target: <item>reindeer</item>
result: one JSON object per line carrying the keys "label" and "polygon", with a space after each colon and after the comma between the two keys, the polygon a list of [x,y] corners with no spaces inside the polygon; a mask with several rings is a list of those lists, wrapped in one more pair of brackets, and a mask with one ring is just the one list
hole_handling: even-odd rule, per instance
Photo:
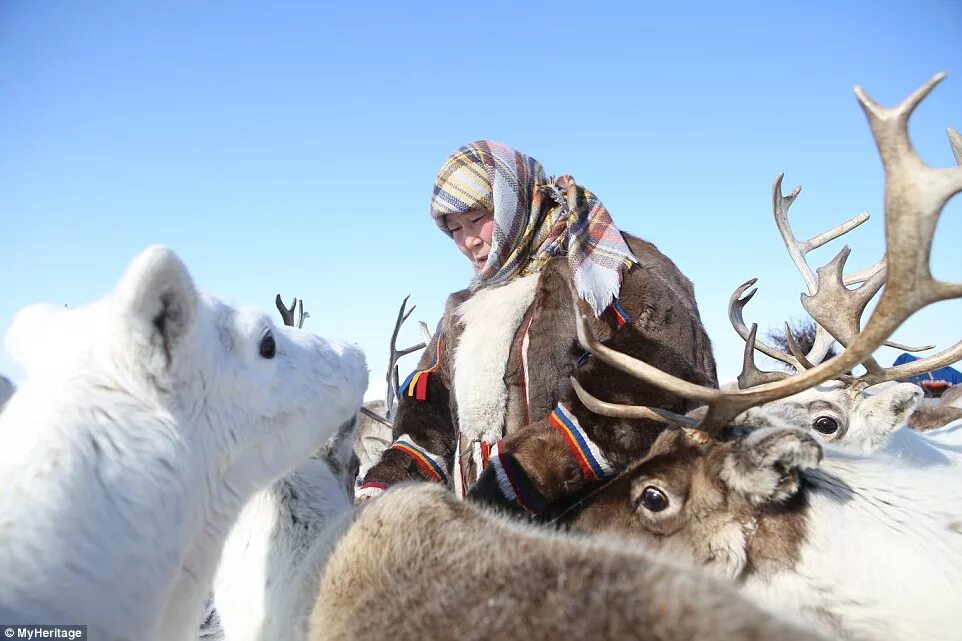
{"label": "reindeer", "polygon": [[[615,351],[595,339],[587,319],[580,317],[579,338],[593,357],[636,376],[640,381],[707,404],[689,416],[672,415],[664,410],[601,402],[574,382],[576,391],[589,409],[608,416],[656,419],[673,426],[661,433],[649,453],[557,518],[582,529],[616,531],[687,559],[734,581],[745,595],[770,610],[813,625],[830,636],[856,639],[958,640],[958,608],[962,600],[962,477],[955,468],[911,468],[885,457],[858,455],[818,443],[810,432],[795,428],[802,410],[792,403],[772,403],[833,379],[863,362],[914,312],[936,301],[962,297],[962,284],[934,280],[927,264],[936,223],[946,201],[962,190],[962,168],[936,169],[924,165],[910,144],[907,129],[910,113],[944,76],[940,73],[895,108],[883,108],[855,88],[882,156],[885,175],[886,268],[881,296],[865,327],[851,337],[840,355],[786,378],[731,392],[705,388],[667,375],[652,366]],[[815,297],[842,283],[846,249],[830,265],[820,269]],[[962,354],[962,340],[937,357],[957,360]],[[849,295],[868,300],[868,284]]]}
{"label": "reindeer", "polygon": [[[867,304],[883,284],[885,275],[885,259],[855,274],[843,274],[838,263],[848,257],[847,249],[831,263],[815,272],[805,259],[809,252],[855,229],[870,217],[865,212],[804,242],[797,239],[788,221],[788,211],[802,190],[798,186],[787,196],[782,194],[782,173],[772,186],[772,209],[777,227],[790,256],[805,281],[809,293],[802,295],[802,304],[814,320],[814,337],[807,353],[802,353],[787,322],[784,335],[788,354],[756,339],[757,327],[748,328],[743,318],[744,307],[756,293],[754,278],[739,286],[729,299],[728,315],[733,327],[746,343],[742,371],[738,378],[739,387],[743,389],[782,379],[790,375],[785,372],[763,372],[755,365],[753,355],[756,349],[800,373],[827,358],[836,340],[845,346],[859,332],[859,320]],[[883,368],[871,357],[864,363],[866,372],[858,377],[845,372],[837,379],[823,383],[779,402],[796,404],[809,413],[805,423],[820,440],[858,451],[869,452],[887,448],[895,454],[908,456],[918,461],[945,462],[962,458],[951,449],[941,452],[938,442],[916,435],[903,435],[891,442],[895,431],[918,426],[924,420],[929,428],[942,426],[962,415],[953,409],[937,411],[921,408],[922,389],[913,384],[892,382],[951,364],[951,356],[938,355],[891,368]],[[931,345],[916,348],[886,341],[884,345],[908,351],[931,350]],[[857,293],[849,293],[848,286],[861,284]],[[830,273],[839,275],[832,281],[821,277]]]}
{"label": "reindeer", "polygon": [[[78,310],[34,305],[19,312],[5,338],[8,351],[19,359],[29,374],[0,417],[0,621],[85,623],[91,638],[106,641],[171,641],[193,637],[227,531],[248,498],[291,468],[356,412],[368,380],[364,355],[349,345],[274,326],[262,312],[234,307],[197,292],[186,267],[169,249],[151,246],[135,259],[110,295]],[[57,350],[42,347],[53,339]]]}

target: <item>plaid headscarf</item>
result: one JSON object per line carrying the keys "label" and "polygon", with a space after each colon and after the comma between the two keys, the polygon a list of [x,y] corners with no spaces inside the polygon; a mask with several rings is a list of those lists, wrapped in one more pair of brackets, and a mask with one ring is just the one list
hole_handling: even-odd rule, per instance
{"label": "plaid headscarf", "polygon": [[[637,262],[603,204],[589,191],[576,184],[571,175],[547,180],[540,162],[507,146],[491,141],[477,141],[461,147],[446,160],[436,178],[431,205],[431,214],[437,225],[451,237],[443,216],[480,209],[494,213],[494,227],[490,252],[486,264],[473,281],[480,286],[501,284],[518,274],[536,272],[550,257],[567,254],[578,293],[599,316],[618,297],[623,269]],[[544,206],[546,197],[550,199],[551,206]]]}

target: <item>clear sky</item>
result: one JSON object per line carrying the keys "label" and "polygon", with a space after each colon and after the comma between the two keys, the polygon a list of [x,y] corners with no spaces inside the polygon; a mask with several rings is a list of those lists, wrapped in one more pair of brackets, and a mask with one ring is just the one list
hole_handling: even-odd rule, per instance
{"label": "clear sky", "polygon": [[[653,241],[692,279],[724,380],[740,369],[741,343],[726,320],[727,299],[737,284],[758,275],[760,291],[745,313],[765,329],[803,313],[797,297],[803,285],[779,240],[770,212],[770,185],[778,172],[786,172],[786,188],[805,186],[791,214],[800,237],[807,237],[867,209],[874,217],[851,236],[853,268],[868,265],[882,253],[882,173],[877,151],[851,88],[858,83],[884,105],[898,102],[939,70],[950,74],[915,114],[912,139],[929,165],[952,165],[945,127],[962,128],[962,0],[725,3],[407,2],[171,2],[2,0],[0,15],[0,329],[6,328],[18,307],[35,302],[81,305],[107,293],[132,258],[149,243],[166,243],[181,255],[201,288],[228,299],[273,310],[274,294],[303,297],[311,314],[306,329],[355,341],[369,353],[374,395],[382,389],[388,338],[400,299],[411,293],[415,316],[434,328],[447,294],[466,285],[470,267],[427,216],[432,180],[443,159],[460,144],[479,138],[499,139],[539,159],[549,174],[569,173],[604,200],[619,227]],[[895,335],[902,342],[949,345],[962,336],[962,303],[952,301],[919,314]],[[945,208],[933,254],[933,272],[940,278],[962,280],[962,198]],[[22,370],[3,352],[0,372],[22,379]],[[825,263],[843,243],[837,242],[811,257]],[[399,342],[419,340],[413,321]]]}

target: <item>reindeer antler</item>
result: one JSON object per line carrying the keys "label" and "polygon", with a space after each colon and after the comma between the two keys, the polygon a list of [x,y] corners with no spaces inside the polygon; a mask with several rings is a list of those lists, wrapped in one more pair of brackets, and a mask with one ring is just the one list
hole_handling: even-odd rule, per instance
{"label": "reindeer antler", "polygon": [[[286,326],[302,328],[305,320],[311,315],[303,310],[303,300],[299,300],[295,297],[292,301],[290,308],[286,307],[280,294],[277,294],[275,300],[276,306],[282,317],[283,321]],[[295,324],[294,315],[295,308],[297,309],[297,320]]]}
{"label": "reindeer antler", "polygon": [[401,357],[425,348],[432,338],[427,327],[422,321],[421,326],[422,335],[426,336],[425,341],[403,349],[398,350],[396,346],[399,330],[417,306],[412,306],[410,310],[406,310],[406,304],[411,295],[407,295],[402,301],[391,337],[389,358],[386,379],[387,384],[385,403],[386,420],[391,421],[393,414],[393,410],[399,385],[399,378],[397,362]]}
{"label": "reindeer antler", "polygon": [[958,131],[948,127],[947,133],[953,153],[953,154],[958,165],[962,166],[962,134]]}
{"label": "reindeer antler", "polygon": [[[579,342],[597,358],[643,381],[680,396],[707,404],[708,409],[697,428],[713,435],[741,413],[755,406],[792,395],[838,376],[864,361],[912,314],[930,304],[943,300],[962,297],[962,284],[935,280],[930,274],[929,257],[936,224],[947,201],[962,190],[962,168],[938,169],[925,166],[910,144],[907,128],[910,115],[925,96],[945,77],[939,74],[895,108],[884,108],[874,102],[857,86],[855,92],[868,120],[882,158],[885,175],[885,209],[886,259],[885,286],[867,323],[841,354],[791,377],[745,390],[727,392],[694,384],[661,371],[645,362],[611,349],[596,339],[586,318],[578,310],[576,317]],[[938,356],[944,359],[962,357],[961,341]],[[622,407],[610,404],[604,413]]]}

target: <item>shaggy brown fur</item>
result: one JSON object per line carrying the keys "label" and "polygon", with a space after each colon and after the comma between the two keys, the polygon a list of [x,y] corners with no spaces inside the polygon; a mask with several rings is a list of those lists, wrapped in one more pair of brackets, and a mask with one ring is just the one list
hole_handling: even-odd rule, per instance
{"label": "shaggy brown fur", "polygon": [[926,431],[940,428],[955,420],[962,419],[962,408],[943,404],[931,406],[927,405],[918,407],[908,418],[908,426],[919,431]]}
{"label": "shaggy brown fur", "polygon": [[439,487],[419,484],[398,487],[363,509],[330,558],[320,584],[308,638],[314,641],[361,641],[387,639],[394,641],[453,640],[545,641],[566,639],[672,641],[802,640],[816,637],[779,621],[746,602],[732,589],[699,574],[600,537],[587,540],[527,527],[487,513],[454,499]]}

